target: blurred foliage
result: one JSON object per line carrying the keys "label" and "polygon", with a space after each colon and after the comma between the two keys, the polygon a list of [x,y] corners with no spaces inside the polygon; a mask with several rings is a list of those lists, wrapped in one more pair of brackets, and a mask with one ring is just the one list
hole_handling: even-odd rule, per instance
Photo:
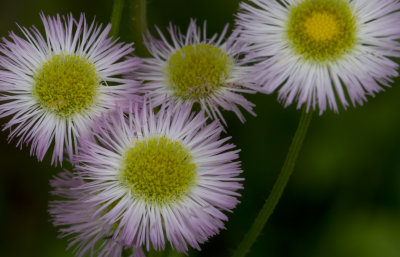
{"label": "blurred foliage", "polygon": [[[329,111],[321,116],[315,115],[293,176],[275,212],[248,256],[301,257],[351,257],[400,257],[400,80],[396,79],[392,86],[368,101],[364,106],[340,111],[339,115]],[[240,148],[245,188],[242,192],[242,202],[230,216],[225,230],[204,244],[201,252],[191,251],[189,256],[229,256],[250,225],[268,194],[283,162],[300,114],[294,107],[284,108],[276,100],[277,96],[256,94],[247,97],[256,104],[257,118],[247,114],[247,122],[243,125],[231,113],[225,113],[228,118],[228,134],[232,136],[232,141]],[[63,168],[51,168],[49,156],[41,163],[29,155],[29,149],[18,150],[15,146],[16,140],[7,145],[7,130],[0,134],[0,224],[2,232],[0,236],[0,256],[60,257],[74,256],[71,250],[66,251],[67,240],[56,238],[58,232],[50,225],[47,204],[50,198],[48,180]],[[0,0],[0,36],[6,36],[11,29],[19,34],[17,25],[42,27],[39,16],[40,10],[49,15],[72,13],[76,16],[83,11],[90,21],[94,17],[103,24],[110,21],[112,1],[106,0],[90,1]],[[218,33],[228,21],[232,24],[239,0],[150,0],[148,4],[149,29],[153,32],[155,24],[164,30],[170,21],[185,30],[191,16],[201,22],[206,19],[209,33]],[[121,29],[121,39],[130,41],[129,17],[124,13]]]}

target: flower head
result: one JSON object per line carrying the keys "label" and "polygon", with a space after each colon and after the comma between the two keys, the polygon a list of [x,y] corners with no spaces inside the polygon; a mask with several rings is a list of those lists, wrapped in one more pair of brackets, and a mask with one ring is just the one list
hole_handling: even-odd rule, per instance
{"label": "flower head", "polygon": [[252,109],[254,105],[243,97],[242,93],[254,93],[255,87],[247,77],[249,68],[242,57],[247,45],[236,42],[238,34],[236,30],[225,40],[228,26],[226,26],[219,37],[215,35],[210,38],[206,37],[206,23],[203,29],[199,28],[192,19],[185,35],[176,27],[171,24],[168,30],[171,38],[170,43],[157,27],[161,40],[156,39],[148,33],[147,47],[153,58],[145,58],[139,77],[146,81],[143,86],[152,102],[156,106],[172,101],[177,104],[184,103],[189,104],[198,103],[207,113],[210,117],[219,119],[225,122],[219,108],[234,112],[243,123],[245,119],[238,107],[243,108],[254,115]]}
{"label": "flower head", "polygon": [[93,22],[88,25],[83,14],[78,21],[71,16],[46,17],[41,13],[45,31],[45,39],[35,27],[28,29],[20,28],[26,38],[22,38],[13,33],[9,33],[11,40],[4,39],[0,47],[0,79],[0,117],[9,117],[9,121],[4,128],[10,130],[9,138],[19,137],[17,145],[31,144],[31,154],[35,154],[41,161],[50,147],[54,145],[52,163],[62,162],[64,149],[71,157],[76,150],[76,137],[85,135],[90,129],[92,122],[106,111],[113,109],[116,102],[125,99],[131,101],[138,98],[137,93],[139,83],[131,79],[121,78],[140,64],[138,58],[131,57],[123,58],[133,51],[132,45],[120,43],[108,37],[111,25],[104,27]]}
{"label": "flower head", "polygon": [[398,75],[397,71],[398,65],[388,58],[400,56],[400,45],[397,41],[400,37],[400,2],[393,0],[285,0],[280,2],[268,0],[251,0],[252,5],[242,3],[238,17],[237,24],[243,28],[239,39],[250,43],[249,50],[252,54],[252,58],[258,62],[254,67],[253,76],[258,83],[264,86],[264,91],[268,93],[278,90],[279,98],[286,106],[297,100],[297,108],[304,104],[309,108],[319,109],[322,114],[328,107],[337,112],[338,108],[337,99],[346,109],[349,99],[353,105],[362,103],[367,100],[366,96],[373,96],[391,81],[391,78]]}
{"label": "flower head", "polygon": [[[73,242],[79,244],[79,253],[84,254],[104,237],[111,239],[110,244],[105,243],[101,251],[109,249],[111,243],[124,247],[163,249],[167,240],[172,247],[182,252],[187,252],[189,246],[199,249],[199,245],[222,229],[227,218],[223,211],[231,211],[238,203],[236,191],[242,187],[237,176],[241,173],[240,163],[235,161],[238,157],[238,150],[233,150],[234,145],[225,143],[229,138],[219,138],[222,128],[216,120],[207,126],[203,111],[196,115],[190,111],[191,107],[184,105],[177,107],[171,104],[167,109],[164,104],[155,115],[149,106],[144,106],[141,110],[137,108],[125,115],[122,111],[118,111],[95,127],[95,140],[83,138],[81,148],[76,156],[76,174],[68,179],[56,178],[52,183],[56,189],[55,194],[69,199],[51,203],[51,212],[56,226],[62,226],[63,235],[75,235]],[[57,189],[61,181],[70,181],[70,189]],[[76,187],[71,181],[78,181]]]}

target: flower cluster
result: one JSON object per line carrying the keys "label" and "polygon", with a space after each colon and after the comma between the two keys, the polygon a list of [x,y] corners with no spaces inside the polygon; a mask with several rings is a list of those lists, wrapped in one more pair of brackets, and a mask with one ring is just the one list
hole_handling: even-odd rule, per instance
{"label": "flower cluster", "polygon": [[[71,237],[76,255],[121,256],[124,249],[130,249],[133,256],[143,256],[145,251],[164,249],[167,242],[177,251],[188,252],[188,246],[199,249],[201,244],[224,228],[224,223],[228,218],[224,212],[231,212],[238,202],[238,190],[242,188],[239,176],[242,171],[235,146],[228,143],[229,137],[221,137],[222,127],[219,119],[223,120],[219,107],[233,111],[244,121],[238,105],[252,113],[253,105],[242,96],[241,92],[255,93],[254,86],[246,79],[247,67],[241,56],[244,52],[237,42],[237,32],[225,41],[226,27],[219,39],[202,37],[194,21],[190,24],[187,35],[173,34],[172,41],[178,42],[173,51],[161,52],[169,47],[167,42],[160,43],[150,36],[149,49],[156,48],[153,52],[154,58],[142,59],[130,55],[133,51],[132,44],[121,43],[109,37],[110,25],[104,27],[93,22],[88,24],[83,14],[78,21],[70,16],[47,17],[42,14],[45,37],[35,28],[21,28],[25,38],[10,33],[11,40],[3,39],[0,61],[0,117],[10,118],[3,130],[10,130],[10,139],[18,137],[18,146],[29,144],[32,152],[40,161],[51,148],[53,165],[61,164],[67,158],[74,167],[73,171],[66,170],[52,179],[53,193],[59,199],[50,203],[50,212],[54,225],[59,227],[62,236]],[[205,109],[198,113],[192,112],[192,106],[198,103]],[[153,65],[161,56],[165,57],[159,65]],[[208,116],[217,119],[210,122]],[[165,94],[169,89],[173,94]]]}
{"label": "flower cluster", "polygon": [[11,32],[8,39],[3,38],[0,47],[0,118],[8,119],[2,130],[9,130],[9,139],[17,139],[17,146],[29,145],[31,154],[42,161],[48,151],[52,154],[52,164],[56,165],[68,160],[75,168],[60,173],[51,180],[52,192],[58,199],[49,203],[53,224],[58,227],[62,237],[69,237],[77,255],[120,257],[125,249],[131,251],[133,256],[142,256],[149,250],[163,251],[166,244],[181,252],[188,253],[189,247],[197,249],[211,237],[219,233],[228,219],[226,212],[231,212],[239,202],[242,177],[238,151],[234,145],[226,142],[231,138],[222,135],[227,124],[222,111],[232,111],[243,123],[245,119],[241,108],[254,115],[254,105],[244,97],[243,93],[278,93],[278,98],[287,106],[297,101],[297,108],[306,105],[306,110],[319,109],[321,114],[328,108],[338,113],[340,103],[345,109],[350,103],[361,104],[388,85],[397,74],[398,65],[391,58],[400,56],[400,3],[395,0],[250,0],[250,3],[241,3],[237,16],[236,27],[230,34],[226,25],[220,35],[207,36],[206,22],[202,29],[192,19],[185,34],[175,25],[169,25],[167,38],[157,27],[159,39],[146,32],[145,43],[151,57],[141,58],[133,56],[133,44],[125,44],[109,36],[111,25],[103,26],[95,22],[87,23],[84,14],[76,20],[71,15],[50,17],[41,14],[45,35],[41,34],[38,29],[21,27],[23,38]]}

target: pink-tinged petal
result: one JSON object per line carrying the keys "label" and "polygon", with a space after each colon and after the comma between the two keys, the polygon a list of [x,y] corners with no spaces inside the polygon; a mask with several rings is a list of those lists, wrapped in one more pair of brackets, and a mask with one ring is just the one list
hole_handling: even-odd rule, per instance
{"label": "pink-tinged petal", "polygon": [[[71,15],[63,16],[58,15],[54,17],[46,16],[42,13],[41,17],[45,31],[45,36],[41,35],[35,27],[29,28],[19,27],[24,37],[22,38],[11,32],[10,39],[3,38],[0,47],[0,116],[10,118],[4,129],[10,132],[9,139],[17,139],[17,146],[22,147],[23,144],[30,145],[32,155],[36,155],[40,162],[48,151],[52,151],[52,164],[61,164],[66,154],[70,159],[76,152],[77,137],[83,137],[88,134],[94,124],[94,121],[106,113],[113,110],[118,102],[135,101],[140,102],[140,83],[134,78],[126,79],[128,74],[138,68],[141,62],[138,58],[129,56],[133,51],[132,44],[119,43],[108,36],[111,24],[104,27],[93,21],[89,26],[83,13],[77,21]],[[91,62],[95,68],[95,72],[100,79],[96,94],[97,100],[81,112],[68,117],[64,117],[41,105],[33,93],[35,86],[35,74],[49,59],[58,54],[82,56]]]}
{"label": "pink-tinged petal", "polygon": [[354,106],[361,105],[367,101],[367,96],[372,96],[390,86],[393,78],[398,76],[398,64],[390,58],[400,57],[400,3],[395,0],[340,0],[348,5],[354,18],[355,28],[355,43],[349,50],[337,59],[322,61],[309,60],[296,51],[288,39],[287,26],[292,8],[306,1],[304,0],[279,1],[261,0],[250,0],[250,3],[241,3],[236,22],[241,31],[239,41],[247,44],[247,57],[248,61],[255,63],[250,75],[254,82],[264,88],[263,92],[268,94],[278,92],[278,99],[286,106],[296,104],[298,109],[304,106],[308,109],[318,109],[321,114],[328,109],[338,112],[340,104],[345,110],[350,104]]}
{"label": "pink-tinged petal", "polygon": [[[82,253],[91,251],[95,242],[106,235],[110,238],[98,251],[103,252],[115,243],[125,248],[135,247],[138,256],[152,247],[158,251],[164,250],[167,242],[176,250],[186,253],[190,247],[200,250],[200,245],[225,228],[224,223],[229,219],[224,212],[231,212],[239,202],[237,198],[241,195],[237,191],[242,188],[240,175],[241,171],[238,153],[234,145],[226,143],[230,138],[219,138],[223,129],[218,121],[208,124],[203,111],[198,114],[191,112],[191,105],[162,105],[157,113],[153,113],[151,105],[145,103],[141,105],[135,104],[118,110],[96,123],[92,136],[80,139],[79,151],[74,160],[77,165],[75,173],[64,172],[50,182],[54,189],[53,193],[66,199],[50,203],[50,211],[55,225],[60,226],[61,236],[72,236],[73,242]],[[148,200],[135,194],[135,191],[122,180],[121,176],[124,165],[124,156],[136,140],[150,138],[160,135],[180,143],[188,149],[196,168],[196,180],[184,194],[177,199],[160,203]],[[130,112],[124,113],[127,108]]]}

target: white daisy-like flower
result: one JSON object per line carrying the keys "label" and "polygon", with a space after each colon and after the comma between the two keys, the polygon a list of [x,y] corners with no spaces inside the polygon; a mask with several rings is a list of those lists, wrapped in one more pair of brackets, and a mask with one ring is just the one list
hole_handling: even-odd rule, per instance
{"label": "white daisy-like flower", "polygon": [[270,93],[278,90],[279,99],[287,106],[296,100],[298,109],[304,104],[309,108],[319,108],[321,114],[328,108],[338,112],[337,100],[345,109],[349,104],[349,100],[353,105],[362,104],[366,101],[368,96],[373,96],[391,82],[393,77],[397,76],[398,63],[393,62],[389,57],[400,57],[400,45],[398,40],[400,36],[400,2],[396,0],[284,0],[280,1],[268,0],[250,0],[250,4],[241,3],[237,23],[242,29],[240,40],[250,43],[249,51],[255,60],[260,62],[254,66],[253,77],[258,83],[264,86],[265,92]]}
{"label": "white daisy-like flower", "polygon": [[190,104],[198,103],[211,118],[219,118],[224,124],[225,121],[221,113],[220,108],[234,112],[242,122],[246,121],[239,107],[243,108],[255,116],[253,109],[254,105],[245,98],[241,93],[254,93],[256,88],[248,77],[249,69],[243,55],[247,45],[237,43],[238,30],[236,30],[225,40],[228,27],[226,25],[219,37],[217,33],[208,39],[206,35],[206,22],[203,29],[198,27],[195,20],[191,20],[187,31],[185,35],[181,33],[180,29],[171,24],[168,29],[170,40],[165,37],[161,31],[157,28],[161,41],[148,34],[145,44],[153,58],[145,58],[139,77],[145,81],[143,86],[155,107],[169,101],[179,104],[181,103]]}
{"label": "white daisy-like flower", "polygon": [[10,36],[11,40],[3,38],[3,42],[0,46],[0,110],[0,117],[8,117],[10,121],[5,125],[4,130],[10,130],[9,139],[18,138],[17,146],[21,146],[25,143],[31,145],[31,154],[42,160],[49,148],[53,146],[52,163],[63,162],[64,148],[70,157],[76,150],[76,137],[85,135],[90,129],[92,122],[106,111],[114,109],[115,102],[126,99],[131,101],[138,98],[137,94],[139,83],[131,79],[121,78],[137,68],[140,62],[138,58],[126,56],[133,51],[132,44],[119,43],[108,36],[111,27],[110,23],[104,28],[94,22],[87,24],[83,13],[77,21],[71,15],[51,17],[41,14],[45,32],[44,38],[35,27],[28,29],[20,28],[26,38],[22,38],[11,32]]}
{"label": "white daisy-like flower", "polygon": [[[196,115],[191,112],[191,107],[186,105],[175,106],[171,103],[168,108],[163,104],[156,115],[148,105],[125,114],[120,110],[95,127],[95,140],[83,139],[76,160],[77,165],[75,175],[63,175],[52,182],[56,195],[69,199],[52,202],[49,210],[56,226],[61,226],[62,236],[74,235],[71,244],[78,244],[78,252],[80,256],[93,249],[95,245],[101,245],[99,250],[103,252],[114,247],[117,253],[124,247],[130,247],[163,250],[167,241],[175,249],[182,252],[187,252],[189,246],[200,250],[199,245],[224,228],[224,222],[228,219],[224,211],[230,212],[238,203],[238,189],[242,188],[241,179],[237,177],[241,172],[240,164],[237,160],[239,150],[234,150],[234,145],[226,143],[229,138],[219,138],[223,128],[217,120],[207,125],[204,110]],[[58,190],[60,184],[72,185]],[[71,177],[66,180],[61,177]],[[103,238],[109,239],[108,243]]]}

